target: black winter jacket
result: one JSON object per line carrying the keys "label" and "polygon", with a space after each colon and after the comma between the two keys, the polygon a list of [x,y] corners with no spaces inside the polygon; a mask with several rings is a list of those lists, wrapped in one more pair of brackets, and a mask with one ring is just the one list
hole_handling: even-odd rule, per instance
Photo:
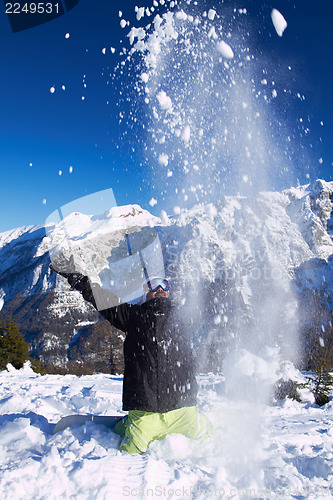
{"label": "black winter jacket", "polygon": [[[125,363],[123,389],[123,410],[137,410],[162,413],[183,407],[196,405],[197,387],[194,371],[194,362],[189,337],[183,325],[178,311],[167,298],[157,298],[140,305],[133,305],[125,303],[99,311],[112,325],[126,333],[124,344],[124,359]],[[88,279],[73,280],[67,279],[74,288],[81,291],[84,298],[96,306]]]}

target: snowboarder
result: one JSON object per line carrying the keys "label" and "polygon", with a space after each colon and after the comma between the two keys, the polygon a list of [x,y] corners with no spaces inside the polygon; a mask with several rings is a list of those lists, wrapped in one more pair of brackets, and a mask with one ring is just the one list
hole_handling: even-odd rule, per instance
{"label": "snowboarder", "polygon": [[[194,363],[190,340],[186,333],[181,316],[170,300],[169,293],[169,284],[166,279],[154,278],[146,282],[146,300],[142,305],[123,303],[113,306],[99,311],[113,326],[125,333],[124,352],[123,410],[128,411],[128,416],[119,422],[114,429],[120,436],[119,450],[134,453],[144,453],[151,442],[172,433],[180,433],[190,438],[202,440],[214,433],[208,418],[198,412],[196,407],[197,385],[194,372]],[[97,309],[95,298],[97,294],[103,292],[100,286],[91,282],[86,275],[57,272],[67,279],[72,288],[81,292],[84,299],[89,302]]]}

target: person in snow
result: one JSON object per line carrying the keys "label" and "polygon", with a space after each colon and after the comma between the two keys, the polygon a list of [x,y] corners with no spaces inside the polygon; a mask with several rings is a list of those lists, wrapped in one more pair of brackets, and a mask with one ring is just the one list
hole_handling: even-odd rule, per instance
{"label": "person in snow", "polygon": [[[166,279],[154,278],[146,282],[146,300],[142,305],[125,303],[118,304],[99,311],[113,326],[125,333],[124,352],[123,410],[128,411],[128,416],[119,422],[114,429],[120,436],[119,450],[134,453],[144,453],[151,442],[172,433],[180,433],[190,438],[202,440],[214,433],[208,418],[199,413],[196,408],[197,386],[194,370],[194,361],[189,337],[184,326],[180,312],[172,303],[169,296],[169,284]],[[58,273],[66,277],[72,288],[81,292],[84,299],[89,302],[98,310],[95,298],[103,291],[99,285],[90,282],[86,275]]]}

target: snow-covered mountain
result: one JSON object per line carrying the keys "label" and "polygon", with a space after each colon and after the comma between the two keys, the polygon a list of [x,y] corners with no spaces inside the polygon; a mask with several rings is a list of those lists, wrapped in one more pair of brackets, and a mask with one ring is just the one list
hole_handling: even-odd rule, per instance
{"label": "snow-covered mountain", "polygon": [[[218,369],[224,351],[237,343],[259,348],[262,336],[288,350],[294,349],[299,328],[314,320],[312,308],[314,297],[325,311],[333,311],[332,288],[333,221],[332,214],[333,182],[318,180],[312,184],[279,192],[262,192],[252,198],[224,196],[217,204],[200,205],[169,218],[164,212],[159,219],[136,205],[112,208],[101,215],[71,214],[55,225],[22,227],[0,234],[0,307],[5,314],[12,313],[31,346],[32,354],[39,356],[43,362],[59,366],[82,366],[86,369],[121,371],[122,335],[111,328],[90,305],[85,303],[78,292],[71,291],[67,281],[50,269],[51,261],[64,271],[85,273],[105,288],[115,290],[122,299],[140,300],[140,284],[145,276],[137,270],[147,267],[149,275],[163,273],[170,278],[174,299],[186,309],[203,369]],[[325,329],[325,318],[316,318],[318,328]]]}

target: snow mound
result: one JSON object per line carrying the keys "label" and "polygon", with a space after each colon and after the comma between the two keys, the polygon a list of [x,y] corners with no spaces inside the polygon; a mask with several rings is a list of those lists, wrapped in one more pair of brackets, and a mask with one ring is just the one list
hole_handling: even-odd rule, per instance
{"label": "snow mound", "polygon": [[[54,485],[53,497],[86,500],[94,498],[120,498],[134,496],[160,498],[209,498],[213,492],[223,497],[244,497],[244,491],[251,491],[251,498],[264,498],[275,496],[286,498],[329,498],[332,494],[332,474],[333,416],[331,403],[322,408],[289,400],[273,407],[264,406],[263,421],[257,426],[256,405],[232,401],[221,393],[221,373],[198,376],[200,388],[199,397],[201,412],[204,408],[215,427],[215,437],[201,443],[191,442],[188,438],[176,434],[152,443],[147,453],[141,456],[121,453],[117,450],[119,437],[111,431],[92,422],[52,435],[53,426],[64,414],[89,413],[104,415],[112,413],[121,415],[122,377],[99,375],[81,377],[50,375],[32,377],[30,368],[26,365],[22,370],[0,371],[0,444],[1,464],[0,487],[3,499],[32,500],[50,497],[50,485]],[[246,361],[247,373],[258,372],[254,366],[249,370],[253,359],[243,352],[238,359]],[[266,367],[258,371],[265,377]]]}

